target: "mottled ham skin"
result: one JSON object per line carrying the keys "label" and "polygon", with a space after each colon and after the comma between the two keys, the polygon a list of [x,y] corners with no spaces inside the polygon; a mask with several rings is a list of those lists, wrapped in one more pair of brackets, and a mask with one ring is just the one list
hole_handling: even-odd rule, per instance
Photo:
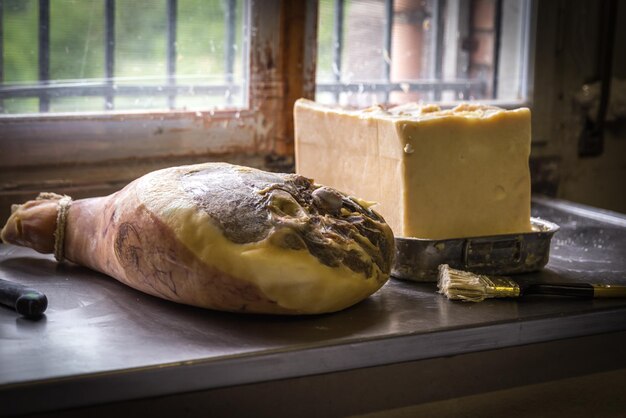
{"label": "mottled ham skin", "polygon": [[288,313],[268,299],[253,285],[206,265],[193,254],[175,237],[170,228],[161,221],[139,201],[132,186],[107,197],[78,201],[73,205],[67,223],[78,226],[69,230],[66,239],[67,259],[107,274],[132,287],[155,296],[192,305],[228,311],[239,311]]}
{"label": "mottled ham skin", "polygon": [[33,200],[20,205],[14,205],[13,211],[12,215],[3,229],[0,236],[4,242],[32,248],[41,253],[50,253],[54,252],[54,232],[56,228],[58,204],[55,200]]}
{"label": "mottled ham skin", "polygon": [[[296,175],[277,174],[224,164],[204,164],[163,170],[137,180],[110,196],[73,201],[66,222],[64,249],[65,259],[107,274],[140,291],[175,302],[226,311],[284,314],[318,313],[342,309],[366,297],[382,286],[388,278],[394,251],[393,236],[390,229],[376,213],[344,195]],[[58,202],[54,200],[28,201],[16,208],[0,234],[4,242],[30,247],[42,253],[54,252]],[[246,270],[227,267],[247,263],[254,251],[268,251],[281,257],[291,254],[305,264],[286,265],[275,278],[271,274],[247,276],[240,271],[254,271],[254,265]],[[319,283],[325,283],[321,290],[316,290],[316,279],[303,285],[311,288],[317,299],[309,305],[293,299],[280,300],[282,282],[293,294],[294,286],[284,274],[296,278],[309,270],[320,272]],[[216,234],[214,240],[237,250],[229,264],[198,247],[198,242],[212,243],[211,233]],[[337,275],[337,291],[325,272],[348,272],[350,285],[341,284],[343,273]],[[187,227],[179,218],[191,214],[191,231],[199,230],[198,236],[181,231]],[[339,302],[324,303],[325,294]],[[264,287],[268,279],[278,282]],[[355,295],[341,296],[347,289]]]}

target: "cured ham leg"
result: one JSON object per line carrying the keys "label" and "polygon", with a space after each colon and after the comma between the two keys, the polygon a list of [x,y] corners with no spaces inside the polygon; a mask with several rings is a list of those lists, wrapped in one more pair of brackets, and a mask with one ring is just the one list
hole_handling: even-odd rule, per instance
{"label": "cured ham leg", "polygon": [[278,174],[222,163],[209,163],[158,170],[139,178],[118,192],[105,197],[76,200],[68,208],[58,196],[48,196],[16,206],[1,233],[4,242],[30,247],[42,253],[56,252],[57,256],[107,274],[136,289],[172,301],[219,310],[289,314],[307,314],[337,311],[359,302],[379,289],[388,279],[394,252],[393,234],[383,219],[364,202],[295,174]]}

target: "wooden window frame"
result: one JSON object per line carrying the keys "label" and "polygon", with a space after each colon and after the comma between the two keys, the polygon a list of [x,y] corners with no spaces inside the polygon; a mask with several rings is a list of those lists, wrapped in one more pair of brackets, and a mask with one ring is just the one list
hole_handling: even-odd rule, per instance
{"label": "wooden window frame", "polygon": [[106,194],[118,189],[140,175],[161,167],[206,161],[227,161],[272,170],[288,171],[293,169],[293,103],[300,97],[314,98],[317,30],[317,0],[249,0],[250,26],[248,104],[242,109],[206,111],[117,112],[97,114],[45,114],[0,118],[0,220],[7,216],[9,204],[31,198],[40,191],[52,191],[71,194],[76,197]]}

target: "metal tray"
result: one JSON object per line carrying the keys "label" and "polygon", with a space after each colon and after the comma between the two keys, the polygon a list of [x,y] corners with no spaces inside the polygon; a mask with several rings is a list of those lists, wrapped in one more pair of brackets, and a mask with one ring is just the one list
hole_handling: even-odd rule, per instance
{"label": "metal tray", "polygon": [[391,273],[393,277],[400,279],[424,282],[437,282],[438,265],[447,264],[454,268],[461,269],[481,274],[503,275],[530,272],[538,270],[548,263],[551,237],[559,230],[559,225],[537,218],[531,218],[532,232],[526,233],[439,240],[413,238],[395,237],[396,253],[395,263]]}

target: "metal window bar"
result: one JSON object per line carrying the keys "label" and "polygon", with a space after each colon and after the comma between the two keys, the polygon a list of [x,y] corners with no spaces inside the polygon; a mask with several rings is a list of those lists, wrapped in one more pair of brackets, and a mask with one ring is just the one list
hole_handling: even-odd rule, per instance
{"label": "metal window bar", "polygon": [[486,82],[479,80],[443,80],[444,45],[445,39],[445,0],[431,0],[432,13],[431,17],[432,29],[430,55],[430,80],[412,80],[405,82],[391,83],[392,38],[394,19],[394,0],[385,0],[384,4],[385,18],[384,34],[382,47],[383,51],[383,73],[382,82],[365,82],[350,84],[341,83],[341,75],[344,25],[344,0],[334,0],[333,40],[333,65],[334,83],[318,83],[317,88],[318,92],[330,92],[334,94],[335,101],[339,103],[339,98],[342,93],[351,92],[382,94],[385,102],[389,101],[390,94],[395,91],[406,92],[407,85],[411,91],[430,92],[434,100],[441,100],[443,90],[450,90],[458,94],[474,89],[485,90]]}
{"label": "metal window bar", "polygon": [[176,85],[176,43],[177,21],[177,0],[167,0],[167,83],[170,88],[170,92],[168,95],[168,105],[169,109],[175,109],[176,94],[176,90],[171,88]]}
{"label": "metal window bar", "polygon": [[[344,0],[334,0],[333,41],[332,47],[333,53],[333,72],[335,83],[339,84],[341,82],[342,62],[343,43],[344,23]],[[340,95],[341,91],[337,91],[335,94],[335,102],[339,104]]]}
{"label": "metal window bar", "polygon": [[[236,4],[236,0],[226,0],[225,9],[225,24],[226,32],[224,50],[225,48],[225,82],[229,88],[233,86],[234,82],[234,67],[235,45]],[[228,104],[232,104],[232,94],[227,89],[226,98]]]}
{"label": "metal window bar", "polygon": [[[5,98],[40,97],[40,112],[48,111],[50,98],[77,96],[100,96],[106,98],[106,109],[112,109],[114,96],[132,96],[165,95],[172,98],[191,91],[201,94],[219,95],[238,94],[245,91],[245,87],[232,84],[201,86],[190,84],[180,84],[175,82],[175,36],[168,36],[168,43],[174,43],[172,50],[168,50],[168,59],[173,65],[168,67],[168,82],[167,86],[151,85],[146,86],[132,85],[116,86],[114,82],[115,58],[115,0],[105,0],[105,36],[106,40],[105,55],[105,67],[106,77],[103,81],[55,83],[49,79],[49,55],[50,51],[49,36],[49,0],[40,0],[40,56],[39,67],[40,83],[35,85],[3,85],[0,78],[0,105]],[[407,85],[411,91],[430,92],[448,90],[459,92],[474,90],[485,91],[487,82],[480,80],[470,80],[460,79],[443,81],[440,77],[427,80],[414,80],[391,83],[386,76],[384,82],[366,82],[345,84],[341,82],[341,66],[344,11],[344,0],[335,0],[334,40],[333,51],[333,59],[335,82],[318,84],[317,90],[321,92],[330,92],[338,99],[341,93],[350,92],[362,92],[388,95],[395,91],[406,91]],[[226,48],[226,61],[227,77],[232,77],[234,66],[234,41],[228,41],[230,48]],[[236,5],[236,0],[228,0],[227,6],[232,14],[227,21],[234,26]],[[0,77],[3,73],[2,57],[0,53]],[[386,7],[393,9],[393,1],[387,0]],[[389,26],[386,31],[392,31],[392,19],[388,18]],[[244,2],[244,14],[247,13],[248,2]],[[2,14],[3,0],[0,0],[0,18]],[[230,35],[227,30],[227,38],[234,37],[234,31]],[[244,54],[244,68],[247,68],[246,59]],[[176,1],[168,0],[171,7]],[[2,27],[0,22],[0,38],[2,35]],[[444,41],[441,35],[439,45]],[[246,15],[243,22],[247,22]]]}
{"label": "metal window bar", "polygon": [[[50,52],[50,0],[39,0],[39,44],[38,48],[39,70],[39,82],[44,85],[49,83],[50,78],[50,68],[49,64]],[[47,112],[49,109],[49,97],[46,90],[44,88],[39,95],[39,112]]]}
{"label": "metal window bar", "polygon": [[[45,85],[34,85],[24,86],[20,85],[10,86],[4,86],[0,88],[0,100],[10,98],[16,98],[37,97],[46,94],[51,98],[67,97],[96,96],[103,96],[109,91],[109,85],[105,79],[101,82],[82,82],[70,83],[66,82],[57,84],[53,83]],[[205,85],[177,84],[173,86],[151,85],[116,85],[115,90],[116,96],[136,96],[167,95],[178,95],[187,93],[193,91],[200,94],[219,95],[224,95],[229,88],[226,84],[216,85]],[[236,95],[242,91],[240,86],[236,85],[230,88]]]}
{"label": "metal window bar", "polygon": [[242,45],[243,52],[241,57],[242,61],[243,78],[242,81],[242,90],[244,94],[243,101],[244,103],[248,103],[248,99],[250,72],[249,60],[251,25],[249,17],[250,13],[251,2],[248,0],[243,0],[242,5],[242,20],[243,24]]}
{"label": "metal window bar", "polygon": [[[522,70],[519,75],[519,90],[518,97],[521,92],[522,97],[526,98],[529,91],[529,83],[532,83],[531,76],[532,73],[531,68],[534,64],[534,56],[531,56],[530,45],[532,43],[529,36],[522,36],[521,43],[521,51],[522,57],[521,62],[526,63],[525,65],[522,65]],[[529,34],[531,37],[531,21],[532,9],[536,7],[536,3],[529,0],[522,1],[522,14],[523,18],[522,29],[522,33]]]}
{"label": "metal window bar", "polygon": [[[237,0],[226,0],[226,43],[225,54],[226,84],[220,85],[197,86],[192,84],[178,84],[176,80],[176,50],[177,0],[167,0],[167,82],[165,86],[160,85],[154,86],[130,85],[119,86],[115,84],[115,16],[116,0],[104,0],[105,32],[105,46],[104,50],[105,76],[104,80],[75,82],[53,82],[50,78],[50,0],[39,0],[39,60],[38,67],[39,83],[32,85],[5,85],[3,73],[4,69],[2,46],[3,33],[2,20],[4,0],[0,0],[0,113],[3,99],[16,98],[39,97],[39,112],[49,112],[50,99],[61,97],[100,96],[105,99],[105,110],[114,109],[114,97],[119,96],[132,96],[167,95],[169,108],[175,108],[175,96],[193,91],[199,94],[220,95],[227,97],[230,104],[233,95],[241,94],[246,87],[234,84],[234,67],[236,55],[236,35],[235,30],[236,20]],[[244,24],[247,24],[249,1],[244,1],[243,7],[244,15]],[[244,54],[243,68],[247,68],[247,58]],[[247,43],[243,47],[247,51]]]}
{"label": "metal window bar", "polygon": [[437,89],[442,90],[452,90],[456,92],[461,92],[467,89],[484,89],[487,81],[481,80],[468,80],[464,79],[458,80],[448,80],[428,79],[426,80],[417,80],[401,81],[389,83],[372,81],[364,81],[357,83],[343,84],[345,83],[318,83],[316,87],[318,92],[331,92],[336,94],[345,92],[360,93],[383,93],[388,94],[392,92],[406,92],[407,86],[410,91],[431,92]]}
{"label": "metal window bar", "polygon": [[[386,83],[391,83],[391,67],[392,45],[392,36],[394,12],[394,0],[385,0],[385,27],[383,43],[383,78]],[[389,102],[389,92],[385,92],[385,98],[384,102]]]}
{"label": "metal window bar", "polygon": [[[469,49],[464,47],[465,40],[470,39],[471,21],[471,1],[460,0],[458,4],[458,23],[457,30],[459,41],[456,46],[457,56],[457,64],[456,75],[460,78],[469,78],[469,70],[471,58]],[[458,98],[459,93],[463,99],[467,100],[470,96],[470,89],[466,89],[462,91],[455,91],[455,97]]]}
{"label": "metal window bar", "polygon": [[113,110],[114,106],[114,93],[115,55],[115,0],[106,0],[105,5],[105,70],[106,88],[104,96],[105,100],[105,110]]}
{"label": "metal window bar", "polygon": [[495,4],[494,19],[494,41],[493,64],[492,87],[492,97],[493,99],[497,98],[500,54],[502,26],[502,0],[496,0]]}
{"label": "metal window bar", "polygon": [[[431,61],[431,76],[437,80],[442,80],[443,76],[443,63],[444,41],[445,15],[443,12],[443,0],[433,0],[431,22],[432,23],[431,30],[432,36],[431,49],[431,53],[430,57]],[[432,93],[435,101],[441,100],[442,90],[440,87],[436,87]]]}

